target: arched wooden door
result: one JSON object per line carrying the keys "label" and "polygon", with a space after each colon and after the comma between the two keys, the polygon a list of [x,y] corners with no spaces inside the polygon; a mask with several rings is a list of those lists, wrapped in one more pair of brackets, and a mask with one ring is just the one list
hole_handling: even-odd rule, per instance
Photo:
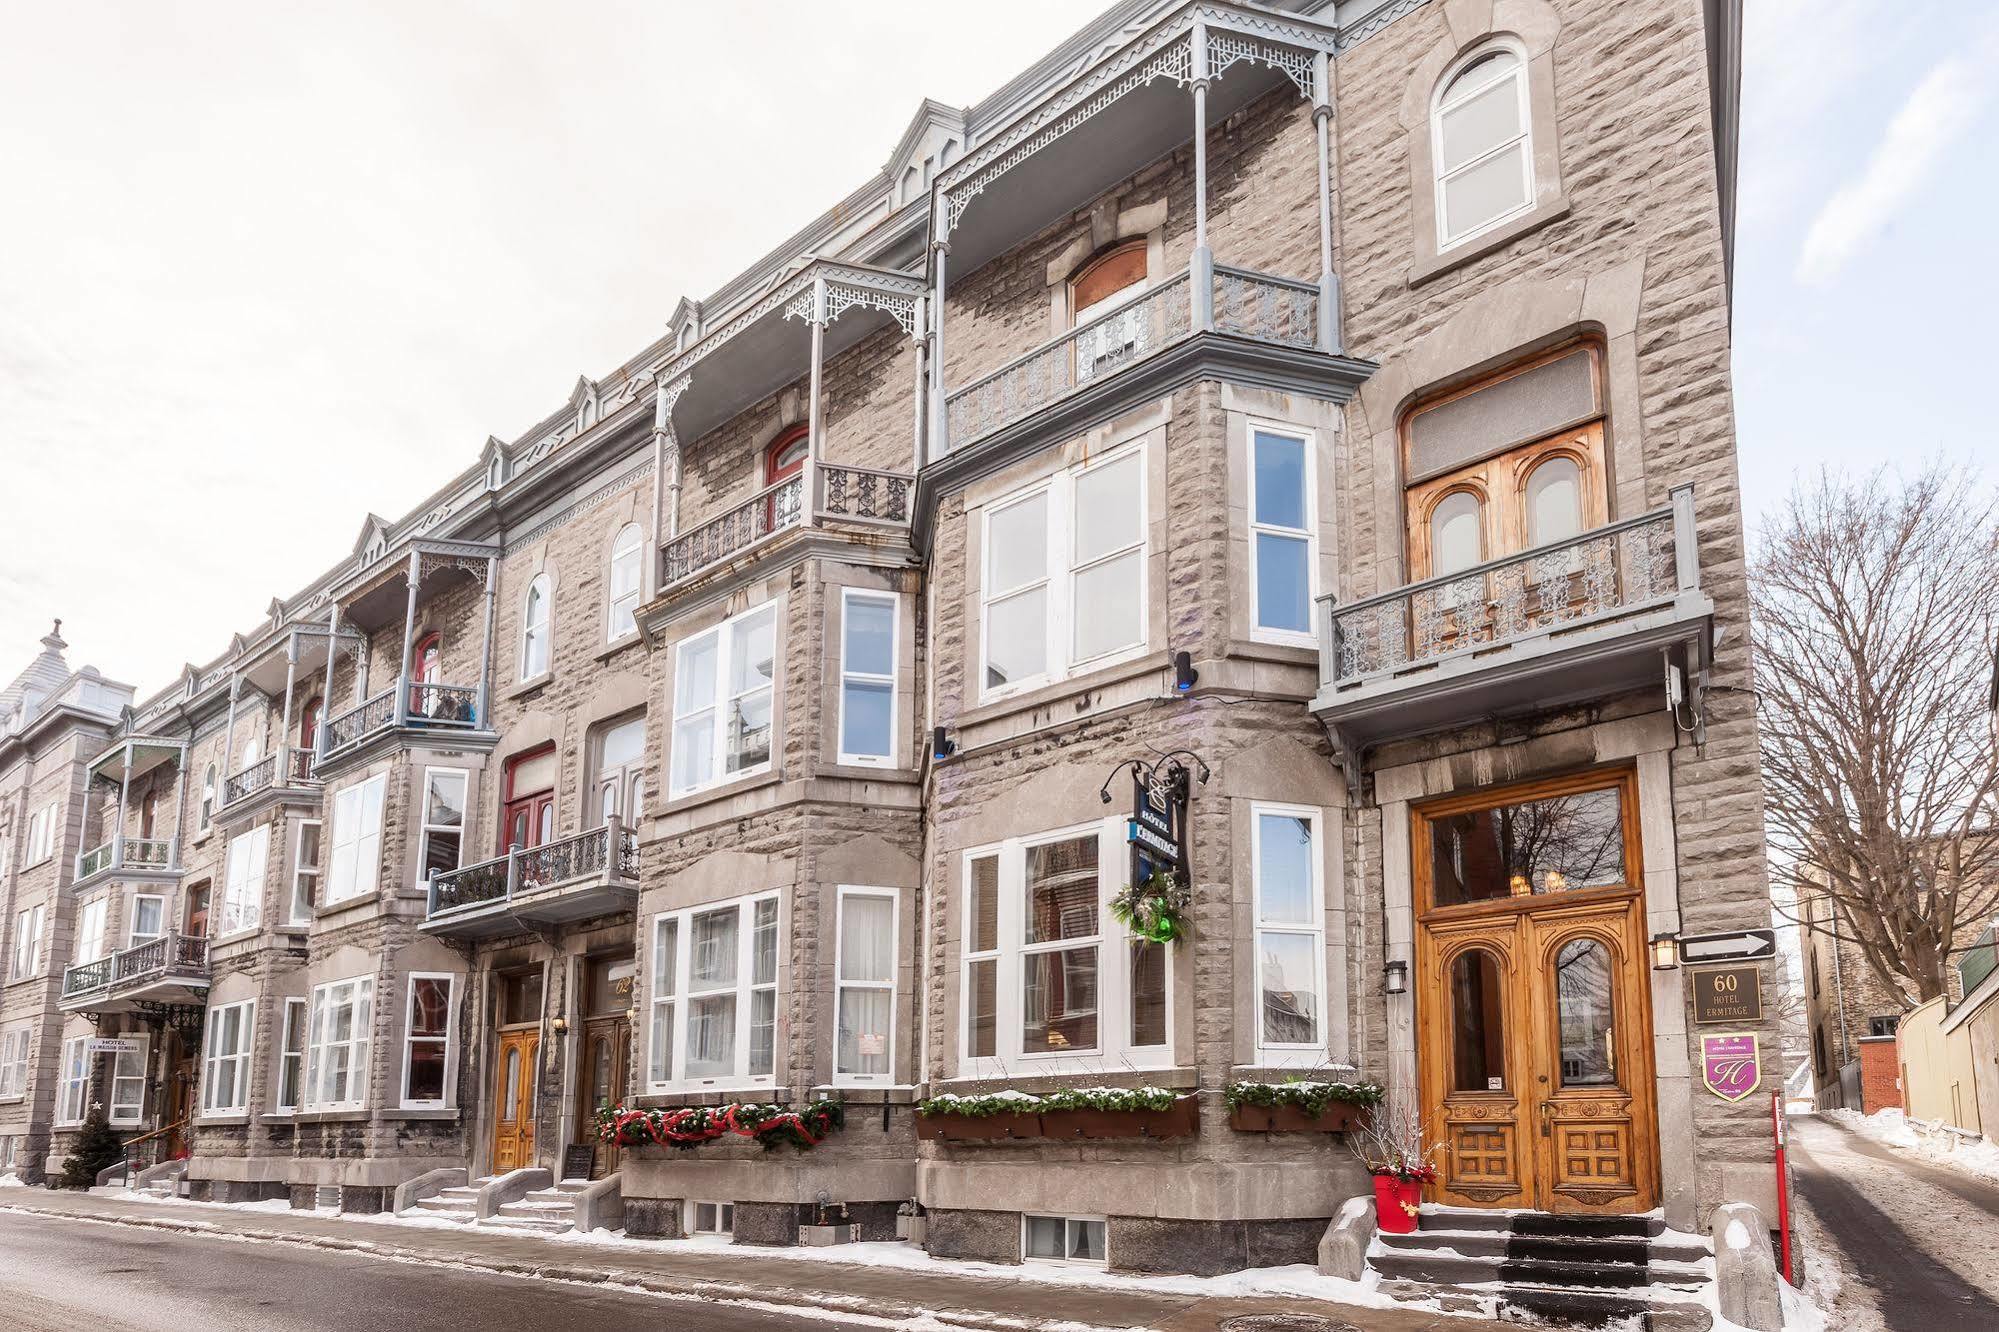
{"label": "arched wooden door", "polygon": [[494,1132],[492,1148],[492,1171],[496,1174],[534,1164],[538,1037],[538,1029],[499,1032],[495,1061]]}

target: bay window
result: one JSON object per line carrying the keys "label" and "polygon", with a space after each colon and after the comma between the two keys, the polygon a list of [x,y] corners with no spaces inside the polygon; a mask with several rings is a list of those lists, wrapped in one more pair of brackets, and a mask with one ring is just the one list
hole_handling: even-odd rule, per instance
{"label": "bay window", "polygon": [[426,883],[435,875],[457,869],[460,865],[468,774],[460,769],[426,769],[420,835],[419,880]]}
{"label": "bay window", "polygon": [[1320,814],[1310,808],[1256,804],[1251,807],[1258,1055],[1259,1064],[1322,1064],[1327,1051],[1325,935]]}
{"label": "bay window", "polygon": [[1313,645],[1311,612],[1316,550],[1311,439],[1305,436],[1255,426],[1249,431],[1250,525],[1249,553],[1251,574],[1254,637],[1265,640]]}
{"label": "bay window", "polygon": [[327,901],[331,903],[373,894],[377,889],[381,856],[383,806],[386,787],[385,773],[338,791],[333,798],[332,825],[332,849],[327,879]]}
{"label": "bay window", "polygon": [[226,854],[224,891],[216,933],[220,937],[253,930],[258,926],[267,861],[270,825],[260,825],[231,839]]}
{"label": "bay window", "polygon": [[207,1035],[202,1053],[205,1067],[201,1107],[204,1114],[242,1113],[248,1109],[249,1089],[249,1062],[254,1030],[255,1000],[211,1008],[208,1015]]}
{"label": "bay window", "polygon": [[656,916],[654,920],[649,1085],[652,1089],[765,1086],[774,1082],[780,897],[773,893]]}
{"label": "bay window", "polygon": [[865,1085],[892,1082],[894,1013],[896,993],[896,894],[891,890],[843,887],[839,889],[836,940],[836,1034],[834,1071],[836,1084]]}
{"label": "bay window", "polygon": [[106,897],[101,895],[81,905],[78,911],[75,959],[77,963],[93,962],[106,955],[106,918],[108,903]]}
{"label": "bay window", "polygon": [[136,1049],[119,1051],[113,1058],[108,1113],[109,1121],[115,1125],[135,1125],[142,1119],[148,1043],[148,1038],[142,1035],[129,1035],[124,1038],[136,1044]]}
{"label": "bay window", "polygon": [[351,1109],[365,1106],[371,1043],[373,978],[364,976],[322,984],[313,990],[309,1020],[306,1077],[306,1106],[315,1109]]}
{"label": "bay window", "polygon": [[1069,674],[1144,647],[1146,640],[1146,457],[1142,447],[1131,447],[1048,479],[1028,491],[990,506],[985,513],[981,621],[981,689],[986,696],[997,696],[1065,678]]}
{"label": "bay window", "polygon": [[79,1036],[63,1041],[59,1074],[56,1119],[57,1125],[73,1125],[83,1122],[90,1072],[89,1036]]}
{"label": "bay window", "polygon": [[453,1030],[453,976],[442,973],[413,973],[409,978],[402,1077],[402,1105],[406,1108],[441,1108],[450,1104],[453,1079],[450,1058]]}
{"label": "bay window", "polygon": [[128,946],[136,946],[160,937],[164,930],[165,896],[154,894],[140,894],[133,897],[128,936]]}
{"label": "bay window", "polygon": [[1164,1066],[1170,1062],[1169,960],[1164,946],[1135,939],[1110,915],[1109,904],[1128,874],[1129,857],[1120,820],[1112,818],[1058,833],[1011,841],[967,855],[963,917],[961,1077],[1011,1076],[1023,1068],[1098,1069]]}
{"label": "bay window", "polygon": [[675,798],[730,779],[767,771],[773,752],[772,720],[776,655],[776,606],[764,605],[677,645],[675,660],[675,695],[670,789]]}
{"label": "bay window", "polygon": [[842,764],[893,766],[895,759],[895,684],[897,641],[897,597],[850,588],[842,590],[839,724],[839,760]]}

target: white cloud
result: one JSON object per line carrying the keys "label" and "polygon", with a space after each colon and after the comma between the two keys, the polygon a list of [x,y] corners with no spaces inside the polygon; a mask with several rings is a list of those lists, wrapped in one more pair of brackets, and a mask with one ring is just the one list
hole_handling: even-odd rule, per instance
{"label": "white cloud", "polygon": [[1837,189],[1813,219],[1800,251],[1796,272],[1799,281],[1818,286],[1830,281],[1912,201],[1960,138],[1971,128],[1990,96],[1993,83],[1992,56],[1998,44],[1989,36],[1965,52],[1945,59],[1930,70],[1899,109],[1861,172]]}

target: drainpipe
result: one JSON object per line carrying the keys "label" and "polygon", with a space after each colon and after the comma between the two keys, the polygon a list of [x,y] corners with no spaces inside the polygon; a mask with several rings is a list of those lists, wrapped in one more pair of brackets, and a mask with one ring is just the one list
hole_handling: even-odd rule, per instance
{"label": "drainpipe", "polygon": [[1193,328],[1195,332],[1213,331],[1213,257],[1207,233],[1207,157],[1206,148],[1207,94],[1210,82],[1206,23],[1196,19],[1190,36],[1192,64],[1190,84],[1193,91],[1194,116],[1195,224],[1194,246],[1190,262],[1191,307]]}

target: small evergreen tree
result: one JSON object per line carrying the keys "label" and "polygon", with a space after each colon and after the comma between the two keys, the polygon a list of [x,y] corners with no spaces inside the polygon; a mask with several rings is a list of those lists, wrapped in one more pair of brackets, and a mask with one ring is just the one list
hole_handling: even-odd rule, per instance
{"label": "small evergreen tree", "polygon": [[124,1147],[110,1126],[103,1105],[93,1106],[81,1129],[70,1155],[64,1159],[61,1188],[87,1189],[95,1185],[98,1173],[124,1159]]}

